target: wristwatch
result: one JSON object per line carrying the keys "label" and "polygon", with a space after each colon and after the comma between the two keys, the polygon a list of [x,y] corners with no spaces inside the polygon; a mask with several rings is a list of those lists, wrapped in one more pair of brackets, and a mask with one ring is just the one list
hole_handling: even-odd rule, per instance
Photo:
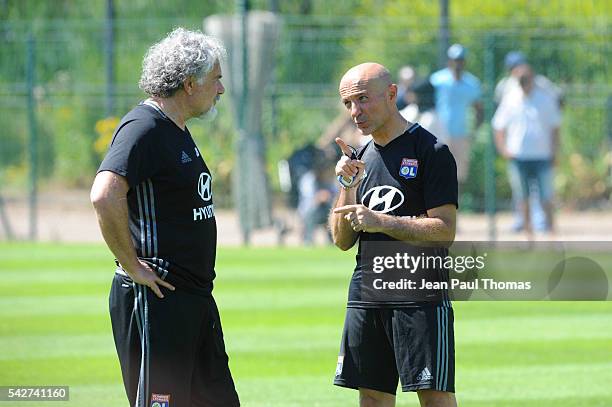
{"label": "wristwatch", "polygon": [[[356,176],[352,176],[348,178],[341,175],[338,175],[337,179],[343,189],[347,190],[351,188],[356,184],[355,180]],[[351,151],[351,155],[343,154],[353,160],[358,158],[357,154],[357,150],[353,147],[347,144]],[[359,180],[359,181],[365,178],[366,174],[365,169],[362,175]]]}

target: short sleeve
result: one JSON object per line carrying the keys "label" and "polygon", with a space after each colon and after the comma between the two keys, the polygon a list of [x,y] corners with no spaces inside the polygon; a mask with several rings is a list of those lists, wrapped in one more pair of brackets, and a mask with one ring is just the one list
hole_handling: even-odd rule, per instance
{"label": "short sleeve", "polygon": [[455,160],[447,145],[439,142],[435,143],[431,142],[427,145],[423,146],[422,160],[423,169],[424,193],[425,205],[427,210],[448,204],[452,204],[458,207],[458,192],[457,169]]}
{"label": "short sleeve", "polygon": [[97,172],[108,171],[113,172],[126,178],[130,188],[134,187],[144,181],[155,175],[159,169],[160,165],[160,155],[155,152],[158,148],[156,133],[153,125],[146,120],[140,120],[136,119],[123,124],[117,129],[107,153]]}
{"label": "short sleeve", "polygon": [[504,77],[497,83],[494,92],[494,101],[498,104],[500,104],[503,98],[506,89],[508,77]]}
{"label": "short sleeve", "polygon": [[496,111],[492,119],[492,126],[494,130],[502,130],[506,129],[508,123],[507,116],[507,103],[502,102]]}
{"label": "short sleeve", "polygon": [[429,80],[430,83],[434,88],[440,86],[441,82],[442,82],[442,78],[444,70],[439,70],[441,71],[437,71],[430,75]]}

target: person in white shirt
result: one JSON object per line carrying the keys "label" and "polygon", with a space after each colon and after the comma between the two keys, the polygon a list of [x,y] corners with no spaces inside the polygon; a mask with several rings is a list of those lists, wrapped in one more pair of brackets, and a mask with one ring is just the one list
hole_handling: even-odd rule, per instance
{"label": "person in white shirt", "polygon": [[536,84],[533,70],[527,65],[523,65],[516,74],[520,87],[507,94],[498,108],[492,121],[497,149],[502,156],[509,160],[508,171],[512,192],[523,214],[525,221],[525,229],[529,237],[532,235],[529,206],[529,182],[537,183],[539,197],[545,212],[548,228],[551,232],[554,228],[552,198],[553,200],[553,168],[559,145],[559,129],[561,118],[558,102],[552,94]]}
{"label": "person in white shirt", "polygon": [[[504,65],[508,73],[497,84],[495,88],[494,97],[495,102],[498,106],[505,96],[512,93],[520,90],[520,85],[518,80],[518,76],[523,66],[528,65],[528,61],[525,55],[520,51],[511,51],[506,54],[504,61]],[[548,227],[546,220],[544,211],[537,195],[532,195],[530,201],[530,214],[532,226],[537,230],[546,230]],[[554,96],[561,109],[563,104],[563,94],[561,88],[544,76],[539,74],[535,74],[534,81],[535,85],[544,90],[548,91],[553,98]],[[521,210],[519,209],[520,203],[513,200],[514,220],[512,227],[512,231],[519,231],[523,230],[525,223]]]}

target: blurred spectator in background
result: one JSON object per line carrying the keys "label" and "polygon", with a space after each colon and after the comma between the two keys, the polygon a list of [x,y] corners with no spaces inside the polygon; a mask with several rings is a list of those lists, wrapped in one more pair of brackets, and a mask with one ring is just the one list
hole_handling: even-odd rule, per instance
{"label": "blurred spectator in background", "polygon": [[405,119],[411,122],[417,122],[425,129],[444,142],[448,139],[445,128],[440,121],[436,112],[435,105],[435,99],[434,95],[435,91],[429,80],[430,79],[421,79],[414,82],[409,91],[412,95],[415,102],[402,109],[400,113]]}
{"label": "blurred spectator in background", "polygon": [[322,152],[312,143],[307,144],[294,150],[287,160],[282,160],[279,164],[279,177],[282,191],[287,193],[287,203],[290,208],[297,208],[299,201],[299,182],[302,176],[313,168],[313,163],[316,156]]}
{"label": "blurred spectator in background", "polygon": [[[508,72],[508,75],[502,78],[496,85],[494,97],[497,104],[501,103],[505,95],[520,87],[518,76],[521,72],[521,68],[528,64],[528,60],[522,52],[518,51],[512,51],[505,55],[504,65]],[[537,87],[547,92],[556,100],[561,108],[563,104],[563,94],[561,88],[556,85],[543,75],[536,74],[534,77],[534,82]]]}
{"label": "blurred spectator in background", "polygon": [[444,135],[448,138],[444,141],[448,146],[456,160],[460,193],[462,185],[466,180],[468,173],[471,144],[470,139],[470,132],[468,126],[468,113],[470,106],[474,107],[476,115],[476,129],[483,121],[483,110],[480,102],[481,92],[480,82],[474,75],[464,70],[467,51],[461,44],[454,44],[447,50],[448,62],[448,67],[431,74],[430,81],[435,90],[435,104],[438,117],[445,130]]}
{"label": "blurred spectator in background", "polygon": [[[358,147],[368,142],[372,136],[363,136],[358,130],[354,122],[346,115],[345,108],[341,105],[342,111],[330,124],[316,142],[307,144],[295,150],[290,157],[279,162],[279,179],[282,191],[286,193],[288,206],[296,209],[302,224],[302,237],[305,244],[312,244],[316,227],[327,222],[332,197],[335,196],[337,182],[335,178],[329,180],[324,177],[334,173],[333,168],[341,155],[334,140],[338,137],[342,138],[347,144]],[[277,223],[280,245],[284,240],[284,236],[290,229],[288,221],[278,218]],[[329,202],[326,202],[329,194]]]}
{"label": "blurred spectator in background", "polygon": [[[496,104],[500,104],[506,95],[511,94],[520,89],[518,77],[523,67],[528,66],[528,60],[522,52],[518,51],[511,51],[505,55],[504,64],[508,74],[500,80],[496,86],[494,95]],[[544,210],[537,194],[530,194],[530,217],[533,228],[538,231],[544,231],[548,228]],[[543,75],[536,74],[534,77],[535,86],[549,93],[552,98],[555,99],[561,109],[563,102],[563,95],[560,88]],[[519,198],[513,194],[513,199],[514,221],[512,226],[512,230],[517,232],[523,230],[525,223],[522,210],[520,208],[522,204],[515,199]]]}
{"label": "blurred spectator in background", "polygon": [[[402,98],[409,102],[403,105],[405,106],[401,109],[398,107],[400,114],[407,120],[412,123],[417,122],[419,117],[419,105],[418,96],[416,92],[416,87],[419,86],[422,80],[415,80],[408,88],[404,90]],[[395,104],[399,106],[401,104],[397,103]]]}
{"label": "blurred spectator in background", "polygon": [[554,231],[553,212],[553,166],[557,156],[559,141],[559,129],[561,118],[558,101],[552,94],[536,85],[534,71],[525,63],[515,73],[520,87],[505,95],[492,120],[497,148],[500,154],[508,160],[508,173],[514,199],[518,202],[525,221],[525,227],[528,237],[532,236],[529,205],[530,183],[536,182],[539,193],[539,197],[545,211],[547,230]]}
{"label": "blurred spectator in background", "polygon": [[[321,150],[320,153],[314,157],[312,168],[306,172],[300,177],[298,185],[299,199],[297,210],[302,222],[302,237],[305,245],[312,245],[314,241],[314,233],[317,227],[322,225],[326,225],[333,198],[337,194],[336,183],[333,170],[335,162],[335,155],[330,157]],[[328,231],[327,236],[330,243],[331,237]]]}
{"label": "blurred spectator in background", "polygon": [[396,104],[399,111],[405,108],[411,104],[415,101],[411,98],[410,89],[416,79],[416,74],[415,69],[411,66],[407,65],[399,69],[398,75],[398,84],[397,82],[398,90]]}

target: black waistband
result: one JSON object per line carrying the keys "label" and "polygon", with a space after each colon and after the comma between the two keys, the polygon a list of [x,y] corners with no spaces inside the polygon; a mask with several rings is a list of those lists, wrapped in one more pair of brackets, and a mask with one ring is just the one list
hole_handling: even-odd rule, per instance
{"label": "black waistband", "polygon": [[[206,284],[201,284],[186,280],[177,275],[173,274],[167,274],[163,279],[171,284],[178,290],[179,290],[196,295],[208,297],[212,295],[213,288],[214,286],[212,281]],[[134,282],[132,280],[125,270],[117,262],[117,267],[115,270],[115,274],[120,275],[131,282]]]}

